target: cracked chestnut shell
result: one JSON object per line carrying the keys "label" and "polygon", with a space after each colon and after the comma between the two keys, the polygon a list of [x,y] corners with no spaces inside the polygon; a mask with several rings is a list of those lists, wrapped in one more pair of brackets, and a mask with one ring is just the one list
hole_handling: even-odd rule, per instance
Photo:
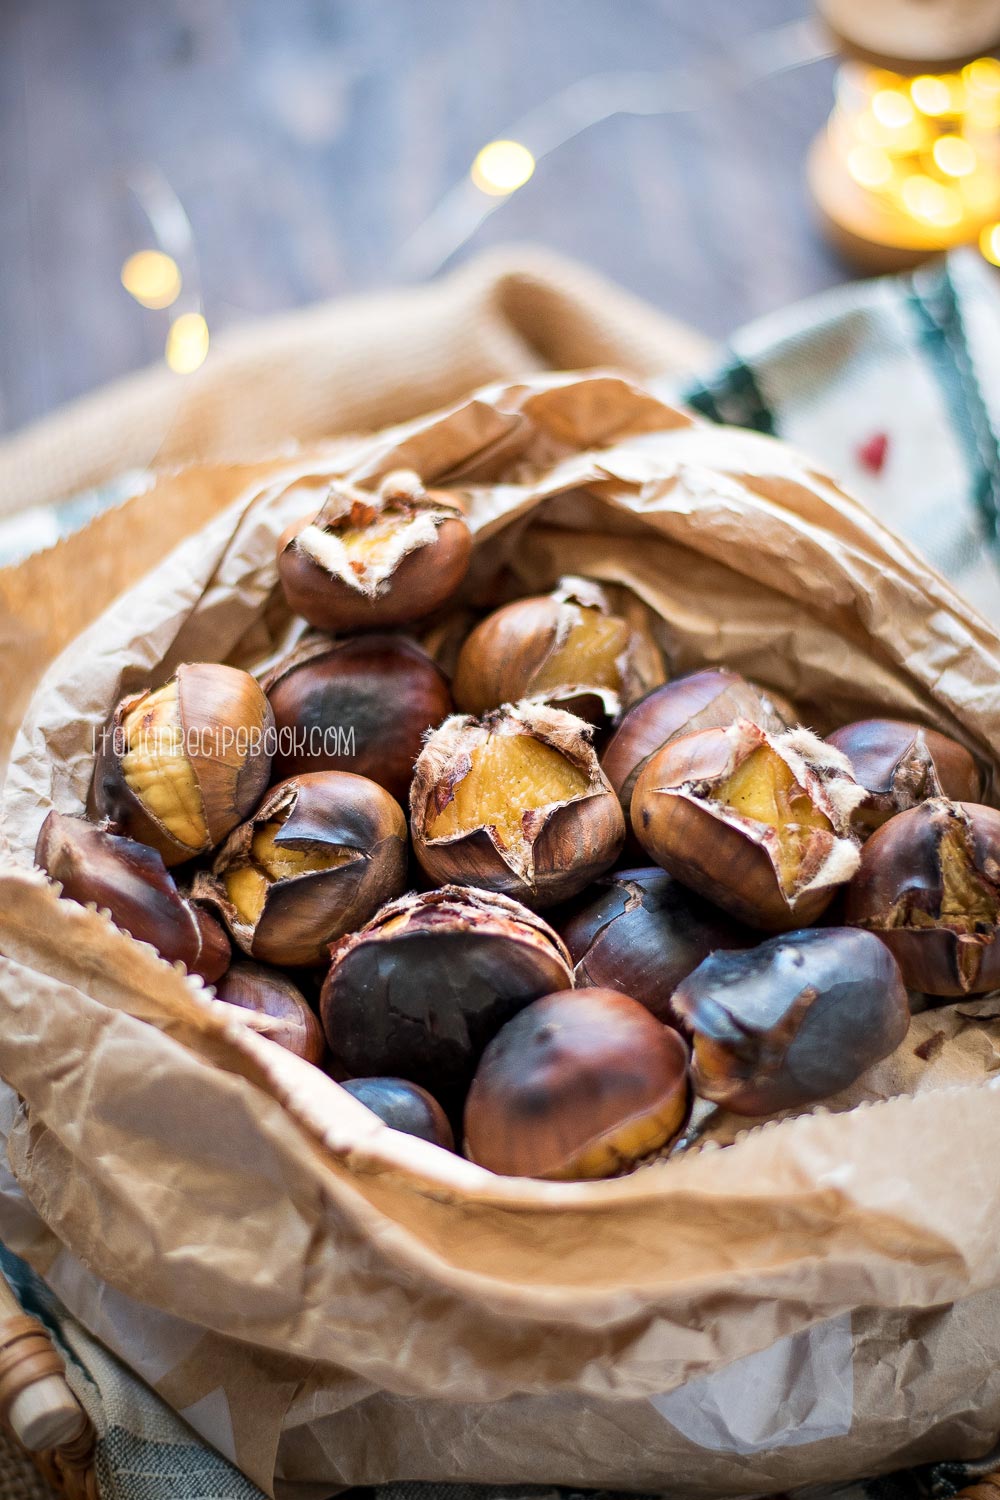
{"label": "cracked chestnut shell", "polygon": [[83,819],[51,811],[41,826],[34,861],[62,886],[62,897],[108,910],[115,924],[138,940],[151,944],[167,962],[179,962],[209,983],[217,981],[230,963],[230,944],[222,927],[209,913],[182,897],[159,852],[130,838],[107,831]]}
{"label": "cracked chestnut shell", "polygon": [[253,1029],[296,1055],[315,1065],[321,1062],[325,1049],[324,1036],[318,1019],[297,987],[282,973],[266,966],[237,959],[215,987],[216,998],[253,1016]]}
{"label": "cracked chestnut shell", "polygon": [[678,987],[672,1002],[682,1028],[693,1041],[691,1070],[695,1093],[738,1114],[759,1116],[805,1105],[838,1093],[901,1043],[909,1026],[909,1009],[903,980],[892,954],[873,935],[855,929],[830,927],[789,933],[742,952],[718,952],[710,956]]}
{"label": "cracked chestnut shell", "polygon": [[278,541],[278,574],[290,609],[317,627],[335,632],[401,625],[430,614],[456,591],[465,576],[471,553],[472,537],[457,498],[444,492],[426,490],[416,473],[402,471],[388,475],[374,494],[342,481],[331,483],[323,507],[290,526]]}
{"label": "cracked chestnut shell", "polygon": [[612,610],[604,590],[588,579],[565,578],[550,594],[518,600],[493,612],[469,634],[459,654],[454,679],[455,702],[461,711],[475,715],[523,699],[537,699],[598,724],[617,715],[621,708],[663,680],[662,658],[653,641]]}
{"label": "cracked chestnut shell", "polygon": [[340,1086],[370,1110],[390,1128],[422,1139],[449,1151],[454,1151],[454,1136],[448,1119],[440,1105],[426,1089],[405,1079],[390,1077],[369,1077],[348,1080]]}
{"label": "cracked chestnut shell", "polygon": [[570,898],[613,864],[624,841],[624,823],[618,802],[602,773],[589,741],[590,727],[575,716],[539,703],[525,702],[492,711],[481,718],[454,715],[428,737],[415,769],[411,793],[411,831],[417,859],[432,881],[468,885],[499,892],[539,909]]}
{"label": "cracked chestnut shell", "polygon": [[447,676],[416,643],[396,634],[370,634],[333,641],[326,637],[307,639],[261,681],[274,713],[277,740],[272,771],[279,779],[302,772],[336,769],[366,776],[385,787],[400,803],[406,803],[414,765],[426,733],[453,711]]}
{"label": "cracked chestnut shell", "polygon": [[117,830],[159,851],[168,867],[213,849],[253,809],[268,784],[274,719],[261,688],[249,673],[218,663],[184,663],[164,686],[128,696],[119,703],[101,739],[94,776],[93,805]]}
{"label": "cracked chestnut shell", "polygon": [[730,670],[713,668],[689,674],[657,688],[629,708],[601,756],[602,768],[619,797],[627,821],[635,783],[650,757],[672,740],[703,729],[726,727],[738,719],[748,720],[775,734],[793,725],[796,715],[792,706]]}
{"label": "cracked chestnut shell", "polygon": [[251,958],[280,966],[305,966],[323,961],[329,945],[367,920],[383,902],[398,894],[405,886],[407,859],[406,823],[402,810],[386,790],[367,778],[340,771],[305,773],[283,781],[269,791],[252,817],[233,832],[216,857],[211,874],[200,872],[195,878],[194,895],[219,911],[239,947]]}
{"label": "cracked chestnut shell", "polygon": [[543,920],[519,904],[493,893],[452,886],[418,895],[410,894],[386,906],[360,931],[337,945],[321,994],[320,1014],[332,1055],[352,1075],[398,1075],[425,1087],[450,1110],[461,1101],[484,1047],[508,1019],[538,996],[573,985],[568,955],[559,937]]}
{"label": "cracked chestnut shell", "polygon": [[891,817],[935,796],[976,803],[981,793],[982,779],[972,754],[958,742],[934,730],[912,722],[884,719],[867,719],[841,727],[826,739],[848,757],[856,779],[868,794],[854,814],[854,826],[860,837],[866,838]]}
{"label": "cracked chestnut shell", "polygon": [[658,1023],[640,1003],[611,989],[588,988],[543,997],[516,1015],[487,1047],[472,1084],[465,1109],[465,1153],[471,1160],[499,1174],[563,1180],[605,1178],[662,1149],[681,1132],[689,1111],[688,1053],[677,1032]]}
{"label": "cracked chestnut shell", "polygon": [[648,761],[636,783],[632,801],[632,828],[647,853],[674,877],[752,927],[776,933],[814,922],[828,906],[837,888],[852,877],[858,866],[858,845],[851,833],[851,815],[865,794],[854,780],[845,757],[803,728],[772,736],[748,721],[741,720],[726,728],[704,730],[672,742]]}
{"label": "cracked chestnut shell", "polygon": [[679,983],[716,949],[745,948],[757,940],[749,930],[656,867],[615,872],[601,879],[598,891],[581,899],[585,902],[557,926],[573,960],[575,984],[582,987],[611,988],[640,1001],[661,1023],[672,1024],[671,996]]}
{"label": "cracked chestnut shell", "polygon": [[869,838],[862,849],[859,870],[845,892],[846,922],[875,933],[895,956],[907,987],[935,996],[955,997],[986,992],[1000,986],[1000,943],[997,938],[1000,909],[1000,812],[984,805],[931,799],[890,819]]}

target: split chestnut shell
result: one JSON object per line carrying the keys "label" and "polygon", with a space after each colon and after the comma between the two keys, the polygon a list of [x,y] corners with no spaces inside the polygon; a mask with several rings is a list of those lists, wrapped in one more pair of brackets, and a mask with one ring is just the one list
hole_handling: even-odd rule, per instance
{"label": "split chestnut shell", "polygon": [[827,737],[827,741],[848,757],[856,779],[869,795],[854,813],[854,827],[863,839],[898,812],[904,811],[930,798],[941,796],[959,801],[977,802],[983,782],[973,756],[963,745],[938,732],[915,723],[883,719],[868,719],[844,726]]}

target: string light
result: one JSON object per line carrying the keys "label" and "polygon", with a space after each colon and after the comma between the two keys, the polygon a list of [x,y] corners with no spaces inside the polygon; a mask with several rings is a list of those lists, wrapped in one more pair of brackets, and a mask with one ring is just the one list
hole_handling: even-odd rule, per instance
{"label": "string light", "polygon": [[980,236],[980,250],[984,257],[994,265],[1000,266],[1000,221],[984,228]]}
{"label": "string light", "polygon": [[528,148],[516,140],[500,139],[486,144],[478,153],[470,170],[471,180],[480,191],[493,196],[506,196],[523,186],[533,174],[536,165],[535,158]]}
{"label": "string light", "polygon": [[171,306],[180,294],[182,283],[181,273],[177,264],[171,256],[159,250],[144,249],[130,256],[123,264],[120,275],[123,287],[141,305],[152,310],[160,310]]}
{"label": "string light", "polygon": [[910,91],[913,102],[923,114],[934,117],[947,114],[952,106],[952,92],[943,78],[929,75],[921,75],[913,80],[910,86]]}
{"label": "string light", "polygon": [[890,130],[900,130],[914,123],[915,115],[913,105],[905,93],[898,89],[880,89],[871,99],[871,111],[878,123]]}
{"label": "string light", "polygon": [[874,189],[886,186],[893,178],[893,166],[889,155],[880,147],[860,143],[849,151],[847,157],[848,170],[855,181],[865,188]]}
{"label": "string light", "polygon": [[208,354],[210,338],[207,322],[201,313],[190,312],[179,315],[171,324],[167,337],[165,349],[166,364],[176,373],[183,374],[193,373],[203,364]]}
{"label": "string light", "polygon": [[975,172],[977,164],[977,153],[967,140],[958,135],[945,135],[938,138],[932,149],[933,160],[942,173],[950,177],[960,178],[968,176]]}

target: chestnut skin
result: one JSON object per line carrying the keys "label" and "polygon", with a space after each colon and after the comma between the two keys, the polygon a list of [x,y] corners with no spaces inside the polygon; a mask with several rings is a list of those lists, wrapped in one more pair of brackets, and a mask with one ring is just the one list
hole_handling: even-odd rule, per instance
{"label": "chestnut skin", "polygon": [[909,721],[872,718],[847,724],[826,737],[828,741],[848,757],[857,780],[870,794],[853,815],[855,829],[864,839],[897,813],[938,795],[958,801],[977,802],[982,790],[982,777],[971,753],[960,743],[934,730]]}
{"label": "chestnut skin", "polygon": [[237,959],[215,987],[216,999],[243,1010],[251,1012],[266,1022],[254,1029],[299,1057],[315,1065],[321,1062],[326,1047],[323,1032],[318,1019],[297,987],[282,973],[266,966]]}
{"label": "chestnut skin", "polygon": [[465,1152],[472,1161],[502,1175],[568,1180],[607,1177],[662,1149],[681,1132],[689,1113],[688,1054],[679,1033],[658,1023],[639,1002],[609,989],[587,988],[542,997],[508,1022],[486,1049],[469,1093],[465,1111]]}
{"label": "chestnut skin", "polygon": [[602,879],[572,913],[556,924],[574,962],[574,976],[577,986],[611,988],[640,1001],[661,1023],[674,1024],[670,1002],[675,988],[715,949],[745,948],[757,941],[754,933],[655,866],[614,872]]}
{"label": "chestnut skin", "polygon": [[909,1026],[909,1008],[902,976],[892,954],[871,934],[847,927],[790,932],[742,952],[718,952],[708,957],[678,988],[672,1001],[682,1029],[693,1040],[692,1079],[696,1094],[741,1115],[763,1116],[824,1099],[844,1089],[901,1043]]}
{"label": "chestnut skin", "polygon": [[130,838],[110,832],[83,819],[51,811],[40,828],[34,861],[62,886],[62,897],[108,910],[115,925],[139,940],[151,944],[167,962],[182,962],[187,970],[210,983],[219,979],[229,965],[232,950],[223,928],[209,913],[182,897],[159,852]]}
{"label": "chestnut skin", "polygon": [[422,1087],[406,1080],[392,1077],[371,1077],[346,1080],[341,1086],[392,1129],[414,1136],[449,1151],[454,1151],[454,1136],[448,1120],[439,1103]]}
{"label": "chestnut skin", "polygon": [[[273,711],[277,733],[272,775],[275,781],[305,771],[342,770],[366,776],[387,790],[405,806],[415,763],[425,735],[453,711],[447,676],[421,647],[405,636],[383,633],[332,640],[328,637],[306,641],[267,674],[262,683]],[[297,731],[307,742],[301,750],[283,749]],[[326,730],[334,730],[335,744],[324,743]],[[339,749],[348,738],[353,742],[348,750]]]}
{"label": "chestnut skin", "polygon": [[989,806],[933,798],[888,820],[863,845],[859,870],[845,891],[845,921],[876,934],[893,954],[909,988],[942,998],[984,993],[1000,986],[1000,885],[1000,813]]}

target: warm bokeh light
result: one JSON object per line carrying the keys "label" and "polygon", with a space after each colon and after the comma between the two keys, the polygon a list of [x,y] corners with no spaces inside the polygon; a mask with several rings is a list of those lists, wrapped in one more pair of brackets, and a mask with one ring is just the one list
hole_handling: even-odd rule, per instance
{"label": "warm bokeh light", "polygon": [[873,96],[871,103],[871,110],[878,123],[888,129],[895,130],[903,129],[914,122],[914,110],[910,99],[900,89],[882,89]]}
{"label": "warm bokeh light", "polygon": [[162,251],[146,249],[135,253],[126,260],[121,269],[121,282],[130,295],[144,307],[154,310],[166,308],[175,302],[181,290],[182,278],[176,262]]}
{"label": "warm bokeh light", "polygon": [[1000,97],[1000,59],[985,56],[970,63],[963,71],[963,78],[969,90],[978,96],[992,98]]}
{"label": "warm bokeh light", "polygon": [[864,144],[860,144],[850,150],[847,157],[848,170],[855,181],[865,188],[874,189],[886,186],[891,180],[893,173],[892,161],[886,152],[878,147]]}
{"label": "warm bokeh light", "polygon": [[932,116],[946,115],[952,107],[952,91],[943,78],[930,75],[921,75],[913,80],[910,86],[910,91],[913,102],[922,113]]}
{"label": "warm bokeh light", "polygon": [[994,265],[1000,266],[1000,221],[984,228],[980,237],[980,250],[984,257]]}
{"label": "warm bokeh light", "polygon": [[962,217],[962,202],[956,191],[925,175],[913,174],[902,184],[901,197],[908,212],[918,219],[936,227],[947,228],[958,224]]}
{"label": "warm bokeh light", "polygon": [[535,158],[526,146],[514,140],[496,140],[483,147],[473,162],[470,175],[475,186],[482,192],[496,196],[507,195],[525,184],[535,171]]}
{"label": "warm bokeh light", "polygon": [[975,150],[963,137],[955,135],[943,135],[935,142],[932,152],[934,162],[940,171],[951,177],[965,177],[970,175],[976,170],[977,158]]}
{"label": "warm bokeh light", "polygon": [[166,341],[165,358],[170,369],[179,374],[192,373],[202,365],[208,353],[210,338],[206,319],[199,313],[180,314],[172,323]]}

